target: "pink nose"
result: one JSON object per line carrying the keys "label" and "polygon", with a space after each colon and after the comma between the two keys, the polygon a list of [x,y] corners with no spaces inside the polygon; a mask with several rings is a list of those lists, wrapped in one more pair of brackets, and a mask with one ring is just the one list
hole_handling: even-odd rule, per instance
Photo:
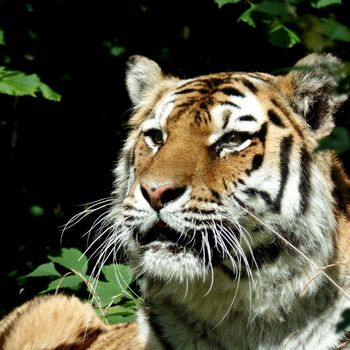
{"label": "pink nose", "polygon": [[156,210],[160,210],[163,207],[170,202],[174,201],[180,197],[185,191],[186,187],[175,187],[169,184],[168,184],[157,187],[145,185],[141,185],[141,191],[144,197],[151,206],[153,208]]}

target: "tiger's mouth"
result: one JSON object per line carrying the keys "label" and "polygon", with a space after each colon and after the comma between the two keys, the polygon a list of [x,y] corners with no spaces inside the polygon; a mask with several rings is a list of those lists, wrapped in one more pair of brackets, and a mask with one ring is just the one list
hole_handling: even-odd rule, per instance
{"label": "tiger's mouth", "polygon": [[186,234],[180,232],[172,228],[162,221],[158,221],[150,230],[143,234],[137,233],[137,240],[141,246],[146,246],[158,242],[163,242],[168,243],[169,246],[175,246],[179,248],[184,248],[190,246],[190,241],[194,242],[193,237],[192,239]]}
{"label": "tiger's mouth", "polygon": [[[224,240],[220,245],[214,232],[209,227],[205,230],[195,230],[191,229],[181,232],[172,228],[163,221],[158,221],[150,230],[144,233],[136,232],[134,237],[141,247],[145,249],[151,248],[152,250],[168,252],[175,254],[186,252],[199,258],[203,258],[203,254],[206,255],[206,259],[210,259],[212,263],[219,262],[225,259],[230,248],[228,246],[224,246]],[[231,232],[234,234],[238,234],[238,232]]]}

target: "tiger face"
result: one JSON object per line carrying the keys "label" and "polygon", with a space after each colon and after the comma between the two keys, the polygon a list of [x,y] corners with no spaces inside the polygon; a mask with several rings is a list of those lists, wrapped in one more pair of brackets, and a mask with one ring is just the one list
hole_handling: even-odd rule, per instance
{"label": "tiger face", "polygon": [[[322,231],[322,226],[335,227],[333,202],[330,185],[325,181],[317,181],[328,164],[329,155],[314,153],[319,139],[331,132],[333,125],[332,114],[345,98],[334,93],[335,79],[326,73],[322,65],[338,63],[334,57],[310,55],[297,64],[309,68],[293,71],[284,77],[260,73],[218,73],[185,80],[165,76],[155,62],[140,56],[133,57],[128,64],[127,85],[135,110],[130,122],[131,131],[127,140],[116,172],[118,197],[122,199],[113,212],[118,228],[118,241],[125,247],[133,265],[140,274],[163,281],[205,280],[212,274],[228,273],[234,276],[249,277],[262,267],[283,258],[283,254],[291,254],[289,243],[306,254],[316,248],[320,254],[315,257],[317,263],[324,264],[332,253],[332,241],[328,231]],[[305,229],[314,226],[314,237],[305,237]],[[274,236],[275,229],[281,237]]]}

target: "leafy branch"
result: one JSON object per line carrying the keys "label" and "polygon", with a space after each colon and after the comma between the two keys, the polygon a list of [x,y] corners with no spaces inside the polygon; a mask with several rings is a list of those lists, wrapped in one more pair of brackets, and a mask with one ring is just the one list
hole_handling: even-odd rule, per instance
{"label": "leafy branch", "polygon": [[47,288],[40,293],[44,293],[66,289],[76,292],[84,292],[90,294],[90,300],[98,315],[108,323],[131,322],[135,320],[135,313],[139,304],[139,300],[135,298],[130,286],[133,280],[131,272],[128,266],[121,264],[113,264],[104,266],[101,270],[104,278],[97,280],[87,273],[88,269],[88,259],[82,252],[74,248],[63,248],[58,256],[48,256],[50,262],[40,265],[33,271],[25,276],[25,279],[30,278],[45,277],[50,279]]}
{"label": "leafy branch", "polygon": [[33,74],[27,75],[23,72],[10,70],[3,66],[0,66],[0,93],[15,96],[29,96],[36,97],[36,94],[39,93],[46,99],[54,101],[60,101],[61,96],[55,92],[47,85],[41,81],[37,74]]}
{"label": "leafy branch", "polygon": [[[335,41],[346,42],[350,42],[350,28],[332,18],[331,13],[327,18],[321,17],[317,11],[328,7],[342,4],[342,0],[317,0],[307,3],[309,12],[299,11],[300,7],[305,5],[305,1],[299,0],[258,0],[256,1],[246,1],[248,8],[238,17],[237,22],[241,21],[254,28],[261,26],[265,27],[270,42],[277,46],[289,48],[301,43],[310,51],[319,52],[325,49],[333,46]],[[225,5],[242,3],[244,0],[214,0],[220,8]]]}

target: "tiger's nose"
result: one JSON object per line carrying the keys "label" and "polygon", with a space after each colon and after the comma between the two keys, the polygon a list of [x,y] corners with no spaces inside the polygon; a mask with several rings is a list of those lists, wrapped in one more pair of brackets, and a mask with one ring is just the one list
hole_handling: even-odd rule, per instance
{"label": "tiger's nose", "polygon": [[182,196],[186,189],[186,187],[175,187],[169,184],[168,184],[157,187],[153,186],[141,185],[141,191],[146,201],[150,204],[153,209],[158,210],[162,209],[165,205],[177,199]]}

